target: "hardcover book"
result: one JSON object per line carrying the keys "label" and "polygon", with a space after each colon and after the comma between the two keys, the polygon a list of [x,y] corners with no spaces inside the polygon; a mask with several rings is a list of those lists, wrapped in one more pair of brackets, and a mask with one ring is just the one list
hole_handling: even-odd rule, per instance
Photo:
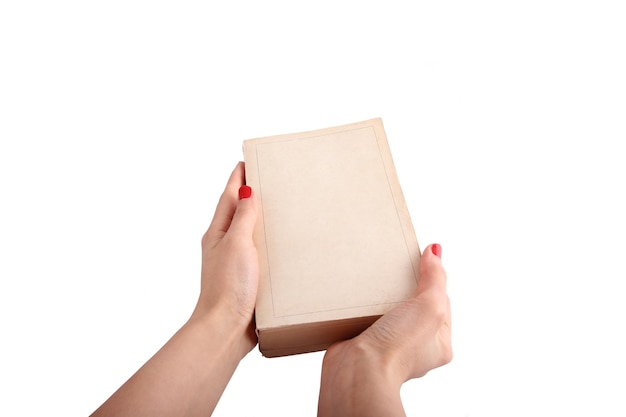
{"label": "hardcover book", "polygon": [[274,357],[323,350],[335,342],[356,336],[383,314],[413,294],[417,285],[420,250],[394,165],[381,118],[311,131],[245,140],[243,145],[247,184],[255,191],[260,207],[254,237],[259,256],[260,277],[255,316],[260,350],[265,357]]}

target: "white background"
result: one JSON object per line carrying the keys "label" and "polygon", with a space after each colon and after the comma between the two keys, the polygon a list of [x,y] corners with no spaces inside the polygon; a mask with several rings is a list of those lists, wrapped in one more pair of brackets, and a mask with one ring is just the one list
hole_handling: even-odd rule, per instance
{"label": "white background", "polygon": [[[622,1],[544,1],[339,2],[321,2],[79,1],[8,1],[0,6],[0,416],[88,415],[165,343],[190,315],[199,290],[200,242],[229,173],[240,158],[243,139],[315,129],[382,116],[420,245],[442,243],[453,313],[454,362],[402,387],[407,414],[417,416],[626,416],[625,266],[626,86],[626,13]],[[256,349],[240,364],[214,416],[254,415],[315,416],[322,353],[266,360]]]}

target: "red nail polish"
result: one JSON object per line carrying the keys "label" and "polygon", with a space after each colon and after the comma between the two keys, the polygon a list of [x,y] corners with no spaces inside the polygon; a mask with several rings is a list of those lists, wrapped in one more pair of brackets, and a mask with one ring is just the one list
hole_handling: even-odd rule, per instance
{"label": "red nail polish", "polygon": [[252,191],[251,187],[244,185],[239,188],[239,200],[247,198],[251,197]]}
{"label": "red nail polish", "polygon": [[437,257],[441,258],[442,252],[442,248],[440,244],[434,243],[436,244],[432,244],[431,249],[434,255],[439,256]]}

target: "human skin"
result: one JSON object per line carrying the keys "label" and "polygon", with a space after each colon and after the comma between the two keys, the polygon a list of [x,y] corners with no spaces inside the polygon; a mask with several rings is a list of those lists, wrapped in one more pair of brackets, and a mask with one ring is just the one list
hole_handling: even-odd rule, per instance
{"label": "human skin", "polygon": [[448,363],[452,359],[450,302],[446,292],[446,274],[441,262],[441,245],[431,245],[426,248],[420,260],[420,278],[415,295],[386,314],[356,338],[335,344],[328,349],[323,360],[318,411],[319,417],[348,416],[405,416],[400,394],[401,385],[407,380],[423,376],[432,369]]}
{"label": "human skin", "polygon": [[93,413],[92,417],[109,416],[148,416],[152,417],[169,416],[206,416],[212,413],[227,384],[240,361],[258,343],[254,331],[253,317],[258,281],[258,266],[257,253],[252,240],[252,234],[257,215],[256,199],[253,192],[248,198],[239,199],[239,190],[245,181],[243,163],[239,163],[231,175],[217,206],[213,220],[202,240],[202,255],[201,290],[197,304],[190,318],[172,338],[102,405]]}
{"label": "human skin", "polygon": [[[245,185],[245,166],[240,162],[235,168],[219,201],[212,221],[202,240],[201,290],[198,301],[189,319],[170,340],[93,413],[92,417],[115,416],[151,417],[172,416],[207,416],[212,414],[227,384],[239,363],[258,343],[254,329],[254,310],[258,285],[258,255],[252,237],[258,210],[255,193]],[[430,370],[451,360],[449,302],[445,291],[446,279],[440,258],[440,245],[426,247],[420,262],[420,279],[415,296],[386,314],[358,337],[330,346],[323,360],[318,416],[387,416],[404,415],[399,390],[404,381],[426,374]]]}

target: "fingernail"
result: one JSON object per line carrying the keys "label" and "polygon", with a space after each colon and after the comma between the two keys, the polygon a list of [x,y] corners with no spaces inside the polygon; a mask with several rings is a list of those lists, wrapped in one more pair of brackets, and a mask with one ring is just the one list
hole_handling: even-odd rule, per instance
{"label": "fingernail", "polygon": [[440,244],[439,244],[436,243],[431,245],[431,249],[434,255],[435,255],[440,258],[441,258],[442,254],[442,248]]}
{"label": "fingernail", "polygon": [[245,199],[250,197],[252,193],[252,188],[246,185],[242,185],[239,189],[239,200]]}

